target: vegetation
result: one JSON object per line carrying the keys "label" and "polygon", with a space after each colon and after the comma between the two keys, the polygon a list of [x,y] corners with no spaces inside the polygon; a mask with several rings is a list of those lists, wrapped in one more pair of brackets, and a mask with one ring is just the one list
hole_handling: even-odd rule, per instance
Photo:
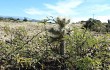
{"label": "vegetation", "polygon": [[28,21],[27,18],[24,18],[23,20],[24,22]]}
{"label": "vegetation", "polygon": [[110,20],[108,20],[108,22],[106,26],[106,31],[109,32],[110,32]]}
{"label": "vegetation", "polygon": [[104,24],[104,22],[103,24],[100,20],[89,18],[91,19],[87,20],[86,24],[84,26],[85,28],[91,30],[91,31],[102,32],[106,32],[106,28]]}
{"label": "vegetation", "polygon": [[0,21],[8,22],[9,21],[15,22],[16,20],[16,22],[20,20],[18,20],[19,18],[7,17],[0,17]]}
{"label": "vegetation", "polygon": [[33,22],[38,22],[38,20],[33,19],[29,19],[25,17],[24,18],[20,18],[10,17],[4,17],[0,16],[0,21],[7,22],[28,22],[26,21]]}
{"label": "vegetation", "polygon": [[66,20],[64,17],[63,19],[57,18],[55,21],[55,23],[59,25],[58,28],[59,29],[54,30],[56,29],[52,28],[48,31],[54,35],[56,36],[51,36],[51,42],[56,42],[56,41],[60,43],[59,48],[60,49],[59,52],[60,55],[64,55],[64,49],[65,43],[63,39],[65,34],[65,26],[70,23],[70,20]]}
{"label": "vegetation", "polygon": [[[110,70],[110,34],[108,33],[98,36],[97,37],[92,34],[90,30],[88,30],[89,28],[95,30],[95,26],[101,25],[101,22],[93,19],[89,19],[86,24],[87,24],[87,27],[83,29],[75,28],[77,27],[72,28],[72,30],[66,28],[66,27],[70,22],[70,20],[66,20],[65,18],[61,19],[62,18],[58,18],[54,19],[48,19],[43,21],[44,28],[42,28],[42,30],[33,35],[30,35],[28,31],[25,27],[19,27],[15,29],[11,29],[10,27],[6,26],[4,28],[5,36],[10,36],[9,39],[9,40],[2,41],[1,39],[0,44],[0,64],[1,70]],[[47,29],[46,26],[47,22],[50,21],[50,20],[58,26],[54,28],[54,27]]]}

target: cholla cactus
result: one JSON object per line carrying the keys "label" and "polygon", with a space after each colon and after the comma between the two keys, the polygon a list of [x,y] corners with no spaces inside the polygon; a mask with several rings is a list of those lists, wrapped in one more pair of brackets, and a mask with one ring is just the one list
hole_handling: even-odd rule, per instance
{"label": "cholla cactus", "polygon": [[49,32],[53,34],[55,36],[51,36],[51,42],[58,41],[60,45],[59,46],[60,51],[59,49],[59,51],[60,55],[64,55],[64,44],[65,44],[63,39],[65,34],[65,26],[70,23],[70,20],[66,20],[65,18],[61,19],[58,17],[57,17],[55,21],[56,24],[58,24],[58,29],[54,29],[54,28],[49,29]]}

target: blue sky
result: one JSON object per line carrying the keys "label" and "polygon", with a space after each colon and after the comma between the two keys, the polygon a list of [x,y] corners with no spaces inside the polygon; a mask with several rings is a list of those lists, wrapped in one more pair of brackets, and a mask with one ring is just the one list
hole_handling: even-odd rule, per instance
{"label": "blue sky", "polygon": [[37,19],[43,19],[50,16],[57,17],[57,16],[62,17],[70,18],[71,20],[75,22],[78,21],[83,20],[87,20],[88,18],[92,18],[94,13],[94,18],[101,20],[103,22],[107,22],[108,19],[110,19],[110,0],[0,0],[0,15],[3,16],[12,16],[25,17]]}

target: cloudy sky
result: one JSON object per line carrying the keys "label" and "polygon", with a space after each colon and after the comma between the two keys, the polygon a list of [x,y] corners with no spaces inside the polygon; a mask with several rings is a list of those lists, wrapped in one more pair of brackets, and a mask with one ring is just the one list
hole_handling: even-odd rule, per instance
{"label": "cloudy sky", "polygon": [[42,19],[50,16],[57,17],[57,16],[69,18],[73,21],[75,22],[78,21],[83,20],[87,20],[89,18],[93,18],[93,14],[94,16],[94,18],[98,19],[104,22],[107,22],[108,19],[110,19],[110,0],[0,0],[0,16],[12,16],[25,17],[37,19]]}

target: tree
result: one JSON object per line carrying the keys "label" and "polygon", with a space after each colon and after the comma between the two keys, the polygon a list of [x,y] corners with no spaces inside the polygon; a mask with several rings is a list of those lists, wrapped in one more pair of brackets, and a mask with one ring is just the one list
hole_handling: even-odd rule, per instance
{"label": "tree", "polygon": [[110,23],[110,20],[108,20],[108,23]]}
{"label": "tree", "polygon": [[99,20],[94,19],[90,18],[87,22],[86,20],[86,24],[83,26],[87,29],[89,29],[93,31],[100,31],[100,30],[102,26],[101,21]]}
{"label": "tree", "polygon": [[108,20],[108,22],[106,26],[106,31],[109,32],[110,32],[110,20]]}
{"label": "tree", "polygon": [[4,18],[2,17],[0,17],[0,21],[3,21]]}
{"label": "tree", "polygon": [[28,21],[26,17],[22,20],[26,22]]}

